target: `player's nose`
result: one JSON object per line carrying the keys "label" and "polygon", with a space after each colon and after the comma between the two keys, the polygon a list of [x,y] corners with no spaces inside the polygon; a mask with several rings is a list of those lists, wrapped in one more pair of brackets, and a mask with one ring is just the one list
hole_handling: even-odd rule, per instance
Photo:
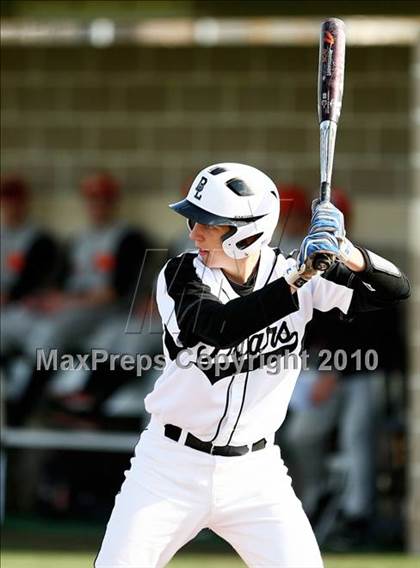
{"label": "player's nose", "polygon": [[204,238],[204,232],[203,230],[204,228],[202,224],[189,222],[188,224],[190,231],[189,235],[190,239],[197,241],[202,241]]}

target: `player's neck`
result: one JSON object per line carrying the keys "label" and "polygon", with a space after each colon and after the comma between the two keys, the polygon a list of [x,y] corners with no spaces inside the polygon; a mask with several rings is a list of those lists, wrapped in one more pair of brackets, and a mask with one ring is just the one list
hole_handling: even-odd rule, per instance
{"label": "player's neck", "polygon": [[255,269],[258,263],[260,255],[260,252],[257,252],[252,255],[244,259],[232,259],[232,264],[227,266],[223,266],[223,271],[228,278],[232,281],[238,284],[244,284],[248,280]]}

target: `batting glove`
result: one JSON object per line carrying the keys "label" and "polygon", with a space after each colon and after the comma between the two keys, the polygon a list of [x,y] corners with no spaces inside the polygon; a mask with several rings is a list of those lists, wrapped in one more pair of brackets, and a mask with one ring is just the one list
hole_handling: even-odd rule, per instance
{"label": "batting glove", "polygon": [[314,276],[321,273],[312,268],[307,269],[304,263],[299,267],[297,262],[295,258],[288,258],[284,275],[285,280],[291,287],[295,291],[301,287],[305,284]]}
{"label": "batting glove", "polygon": [[321,202],[318,198],[312,202],[312,217],[309,229],[309,234],[320,232],[328,232],[333,234],[339,240],[344,239],[346,234],[344,223],[344,217],[341,211],[329,202]]}
{"label": "batting glove", "polygon": [[324,231],[309,233],[303,240],[298,254],[297,261],[299,267],[305,265],[307,269],[312,268],[313,257],[319,253],[324,253],[329,255],[334,258],[340,257],[340,244],[337,238],[332,233]]}

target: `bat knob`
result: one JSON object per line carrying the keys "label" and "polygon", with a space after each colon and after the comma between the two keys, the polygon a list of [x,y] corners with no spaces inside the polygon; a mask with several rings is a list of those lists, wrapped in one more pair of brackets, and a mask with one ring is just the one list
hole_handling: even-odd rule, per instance
{"label": "bat knob", "polygon": [[331,266],[333,262],[333,258],[329,255],[324,253],[319,253],[317,254],[316,254],[313,260],[312,264],[315,269],[316,270],[324,272],[325,271]]}

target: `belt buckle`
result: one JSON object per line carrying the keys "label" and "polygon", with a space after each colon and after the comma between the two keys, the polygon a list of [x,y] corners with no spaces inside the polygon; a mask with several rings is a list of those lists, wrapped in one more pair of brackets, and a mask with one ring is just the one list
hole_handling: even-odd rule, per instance
{"label": "belt buckle", "polygon": [[210,455],[213,455],[213,451],[215,447],[215,445],[213,444],[211,444]]}

